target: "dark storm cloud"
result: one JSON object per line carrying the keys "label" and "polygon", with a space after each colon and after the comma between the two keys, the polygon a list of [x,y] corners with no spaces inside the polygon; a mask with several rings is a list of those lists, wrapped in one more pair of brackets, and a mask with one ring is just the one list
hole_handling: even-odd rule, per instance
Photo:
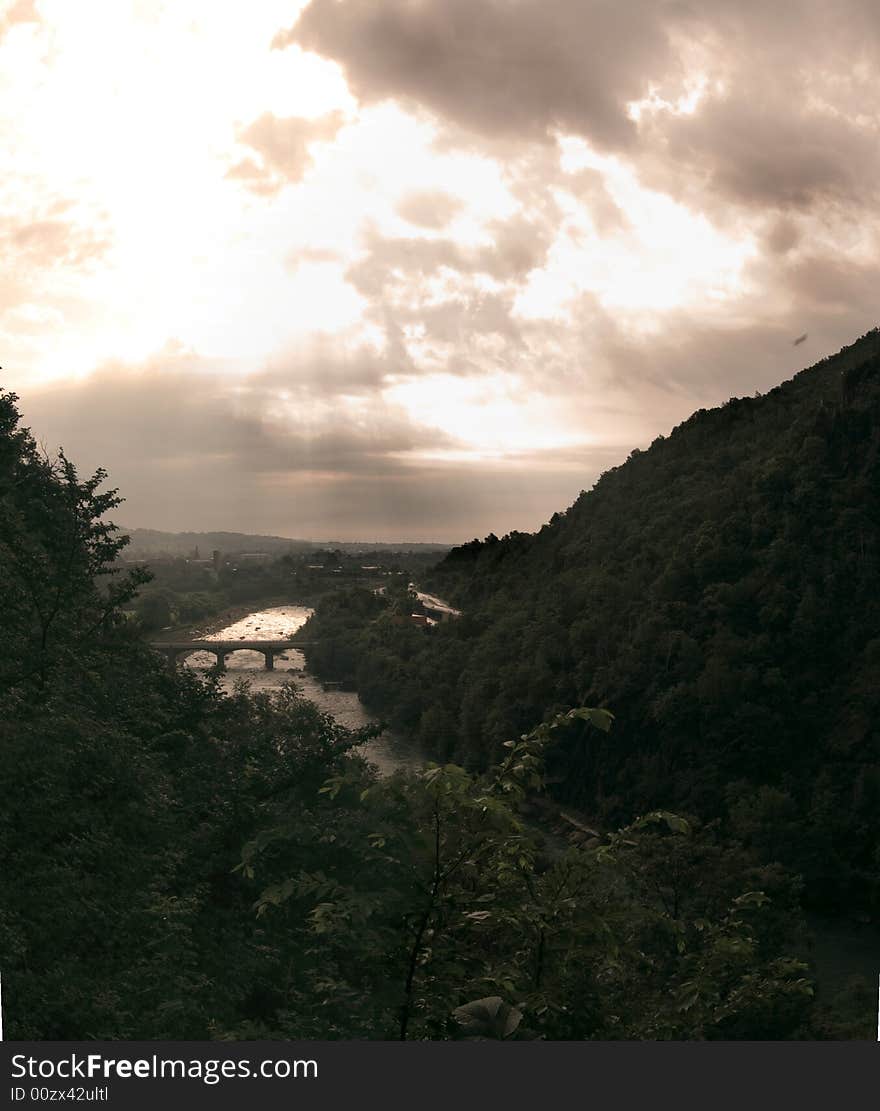
{"label": "dark storm cloud", "polygon": [[878,304],[877,292],[880,288],[880,257],[873,262],[857,264],[831,255],[806,255],[791,264],[784,273],[785,286],[799,306],[803,306],[805,316],[818,322],[843,318],[848,321],[854,317],[877,320]]}
{"label": "dark storm cloud", "polygon": [[626,147],[635,137],[635,129],[623,106],[647,92],[651,79],[676,68],[665,25],[677,12],[674,3],[623,4],[605,0],[412,0],[372,0],[368,3],[313,0],[293,27],[277,36],[275,46],[295,44],[340,62],[353,92],[365,103],[388,98],[407,99],[474,131],[542,139],[551,128],[590,134],[597,143],[610,148]]}
{"label": "dark storm cloud", "polygon": [[689,56],[707,83],[694,113],[647,112],[642,121],[636,166],[647,183],[666,190],[723,221],[726,206],[738,206],[746,210],[821,213],[830,208],[854,211],[877,203],[879,91],[875,75],[880,58],[877,13],[860,0],[781,0],[769,5],[745,0],[716,0],[697,6],[682,36],[682,58]]}
{"label": "dark storm cloud", "polygon": [[316,142],[333,140],[345,121],[341,113],[332,113],[316,119],[297,117],[278,117],[267,111],[238,133],[238,141],[256,152],[259,158],[245,157],[228,171],[227,177],[239,180],[248,188],[259,194],[270,194],[276,192],[285,185],[300,181],[312,163],[311,145]]}
{"label": "dark storm cloud", "polygon": [[[415,427],[403,410],[382,402],[368,387],[376,381],[376,373],[368,358],[364,370],[354,362],[331,365],[330,359],[298,365],[293,360],[241,381],[210,371],[210,364],[191,357],[161,359],[145,368],[107,367],[82,382],[44,387],[28,394],[26,415],[49,445],[62,444],[74,458],[88,457],[97,466],[104,451],[105,465],[186,467],[197,460],[252,473],[306,471],[343,475],[354,471],[363,475],[380,475],[399,467],[393,457],[419,445],[446,444],[444,436]],[[361,393],[360,404],[346,405],[342,401]]]}
{"label": "dark storm cloud", "polygon": [[[487,143],[508,138],[520,143],[546,138],[553,130],[583,136],[598,148],[621,151],[643,171],[646,181],[708,209],[726,204],[804,209],[821,203],[875,200],[880,99],[876,78],[880,25],[877,5],[865,0],[779,0],[772,4],[740,0],[707,0],[699,5],[633,0],[621,4],[594,0],[373,0],[369,3],[313,0],[295,25],[275,39],[278,47],[294,43],[339,62],[355,94],[367,103],[387,97],[419,105],[453,126],[481,134]],[[661,109],[644,112],[637,125],[629,115],[628,104],[653,94],[673,103],[700,74],[707,83],[702,101],[692,116]]]}
{"label": "dark storm cloud", "polygon": [[589,474],[597,475],[609,456],[605,448],[574,458],[568,452],[475,468],[459,463],[405,461],[400,456],[412,450],[456,446],[442,433],[414,425],[402,410],[372,400],[362,410],[343,410],[338,397],[349,394],[350,372],[338,372],[336,398],[328,386],[327,405],[299,415],[289,401],[311,374],[319,378],[328,367],[276,367],[243,383],[228,379],[207,363],[189,356],[167,357],[140,369],[109,367],[80,383],[48,386],[28,393],[21,401],[25,421],[51,453],[60,443],[84,474],[102,465],[127,501],[115,517],[132,525],[177,529],[222,527],[294,535],[464,540],[474,519],[500,531],[544,517],[544,505],[568,503]]}
{"label": "dark storm cloud", "polygon": [[797,246],[801,239],[801,230],[793,220],[787,217],[781,217],[772,221],[764,231],[762,237],[762,244],[765,250],[772,255],[783,255]]}
{"label": "dark storm cloud", "polygon": [[[693,115],[666,117],[644,127],[644,150],[643,179],[649,184],[681,196],[690,205],[713,213],[723,202],[760,210],[803,211],[830,205],[840,206],[874,204],[877,196],[876,176],[880,163],[876,125],[849,121],[824,108],[808,107],[811,81],[781,78],[787,90],[760,88],[757,96],[708,95]],[[875,99],[873,110],[880,108],[880,99]]]}
{"label": "dark storm cloud", "polygon": [[[537,390],[572,389],[579,380],[630,391],[635,404],[665,390],[684,417],[690,404],[712,404],[733,394],[766,388],[794,371],[789,338],[809,331],[809,343],[797,350],[807,360],[835,350],[875,324],[878,281],[878,238],[877,185],[880,162],[880,8],[870,0],[775,0],[707,0],[698,4],[630,0],[616,5],[582,0],[313,0],[295,25],[277,36],[276,47],[295,43],[341,64],[352,91],[366,104],[389,97],[431,112],[441,123],[440,144],[468,146],[498,159],[529,220],[519,233],[521,255],[504,247],[505,228],[500,225],[494,250],[465,249],[448,240],[368,240],[368,253],[349,270],[349,278],[365,296],[392,308],[399,323],[421,323],[429,335],[450,345],[448,365],[478,371],[479,297],[466,282],[480,272],[506,285],[494,302],[494,333],[505,340],[495,360],[515,359],[523,373],[523,348],[535,358],[530,379]],[[753,242],[755,251],[726,307],[674,308],[637,332],[587,297],[570,324],[516,319],[512,296],[532,266],[540,266],[564,220],[552,197],[562,188],[587,210],[599,236],[627,233],[628,221],[595,169],[563,174],[547,140],[554,132],[582,136],[595,148],[615,153],[646,187],[671,195],[733,237]],[[465,291],[439,303],[420,291],[425,280],[447,272],[456,274]],[[691,112],[677,110],[677,99],[700,85],[702,92]],[[644,100],[638,120],[631,118],[628,102]]]}

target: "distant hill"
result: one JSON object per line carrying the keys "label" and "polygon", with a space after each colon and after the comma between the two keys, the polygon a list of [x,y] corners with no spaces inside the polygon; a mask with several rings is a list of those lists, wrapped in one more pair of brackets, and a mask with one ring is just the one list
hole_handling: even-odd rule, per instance
{"label": "distant hill", "polygon": [[811,899],[826,905],[841,897],[875,906],[879,901],[877,835],[880,824],[880,332],[876,331],[768,393],[700,412],[602,478],[535,535],[494,536],[453,549],[427,585],[465,610],[465,617],[429,631],[404,630],[396,647],[375,623],[361,630],[357,680],[363,696],[445,757],[481,766],[499,754],[502,744],[558,709],[580,703],[607,706],[618,718],[609,737],[568,735],[552,754],[551,769],[559,795],[612,825],[653,807],[675,808],[725,823],[729,832],[806,875]]}
{"label": "distant hill", "polygon": [[378,552],[382,551],[444,553],[449,550],[449,545],[407,542],[383,543],[365,541],[347,542],[334,540],[318,541],[273,536],[245,534],[233,532],[183,532],[177,533],[121,526],[121,531],[130,536],[131,541],[122,554],[129,559],[144,559],[165,556],[190,556],[197,546],[202,558],[209,558],[212,551],[217,549],[227,555],[258,551],[279,555],[289,552],[300,552],[331,549],[346,552]]}

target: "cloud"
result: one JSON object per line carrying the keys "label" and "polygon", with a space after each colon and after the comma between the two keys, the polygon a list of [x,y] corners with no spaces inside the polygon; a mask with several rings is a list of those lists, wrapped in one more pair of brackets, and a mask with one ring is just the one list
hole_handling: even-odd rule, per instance
{"label": "cloud", "polygon": [[331,263],[332,264],[340,264],[344,262],[344,257],[339,251],[325,247],[298,247],[288,255],[287,261],[291,268],[295,269],[302,265]]}
{"label": "cloud", "polygon": [[666,25],[675,17],[676,4],[621,4],[603,0],[390,0],[365,3],[313,0],[293,27],[275,37],[278,49],[293,44],[333,59],[342,66],[351,89],[364,104],[388,98],[409,101],[475,132],[545,140],[551,128],[588,134],[596,144],[610,149],[625,148],[635,139],[636,129],[624,106],[647,92],[652,79],[675,68]]}
{"label": "cloud", "polygon": [[[487,528],[527,527],[532,518],[540,519],[549,494],[552,504],[573,499],[584,474],[567,453],[522,461],[518,466],[491,462],[480,475],[462,463],[421,460],[419,453],[459,446],[441,431],[417,424],[402,408],[385,402],[368,388],[373,372],[360,373],[357,353],[331,368],[329,350],[322,362],[295,358],[246,379],[230,379],[209,361],[187,353],[165,353],[142,367],[107,366],[80,383],[54,384],[29,392],[21,401],[25,420],[49,450],[61,443],[83,473],[103,465],[127,502],[117,515],[131,525],[176,529],[225,527],[290,535],[463,540],[475,519],[485,520]],[[606,456],[597,448],[593,470]]]}
{"label": "cloud", "polygon": [[[753,96],[736,95],[728,91],[705,98],[693,115],[670,116],[644,125],[643,177],[649,183],[684,198],[690,206],[715,213],[724,203],[761,211],[773,209],[783,212],[818,210],[828,206],[861,206],[876,204],[879,160],[877,123],[852,120],[811,102],[811,86],[821,82],[789,77],[764,88],[759,77]],[[872,89],[873,112],[880,110],[880,99]]]}
{"label": "cloud", "polygon": [[267,111],[238,133],[238,142],[256,151],[258,159],[248,156],[236,163],[227,173],[228,178],[241,181],[246,187],[257,194],[272,195],[286,185],[301,181],[312,163],[312,145],[317,142],[326,142],[334,139],[344,122],[344,116],[339,111],[314,119],[295,117],[279,117]]}
{"label": "cloud", "polygon": [[514,300],[531,272],[545,263],[555,230],[539,215],[532,219],[518,213],[510,219],[491,221],[484,227],[484,243],[463,243],[448,237],[384,236],[375,228],[366,230],[363,255],[346,270],[346,278],[367,301],[366,318],[383,331],[388,350],[396,353],[392,373],[414,375],[441,370],[455,374],[474,375],[503,365],[513,372],[525,355],[519,322],[514,319]]}
{"label": "cloud", "polygon": [[459,276],[483,274],[500,282],[515,282],[524,279],[530,271],[543,265],[555,231],[543,220],[518,214],[510,219],[490,221],[484,229],[488,242],[477,245],[466,245],[450,238],[430,238],[422,236],[383,236],[374,229],[367,229],[364,237],[366,250],[361,259],[350,267],[347,275],[358,291],[366,295],[375,295],[393,286],[412,291],[414,280],[431,278],[442,271],[453,272]]}
{"label": "cloud", "polygon": [[[34,426],[89,465],[106,464],[131,500],[125,515],[132,523],[326,534],[438,536],[537,526],[597,475],[698,408],[771,386],[875,325],[880,269],[878,198],[880,10],[871,0],[706,0],[700,4],[640,0],[314,0],[275,42],[290,54],[251,55],[249,70],[218,114],[206,103],[204,136],[237,136],[227,178],[273,204],[241,204],[242,194],[223,185],[222,204],[177,222],[154,273],[137,269],[144,210],[124,190],[117,270],[92,284],[82,279],[108,252],[109,236],[83,213],[104,203],[103,180],[73,208],[37,204],[25,179],[0,220],[2,340],[44,336],[40,359],[55,368],[72,322],[65,295],[94,310],[94,333],[128,313],[143,289],[166,289],[170,264],[185,275],[135,337],[80,344],[77,366],[94,364],[107,349],[142,351],[176,333],[201,350],[235,351],[236,366],[181,353],[106,366],[81,384],[22,393]],[[166,212],[196,210],[216,172],[214,161],[188,192],[170,175]],[[340,328],[338,336],[290,343],[319,326]],[[350,295],[351,308],[319,322],[321,309]],[[26,15],[34,6],[0,4],[0,34],[13,11]],[[102,299],[118,272],[122,293]],[[250,344],[261,356],[241,374]],[[189,255],[205,263],[187,272]]]}
{"label": "cloud", "polygon": [[59,306],[69,305],[70,297],[64,287],[72,274],[87,274],[103,259],[111,245],[111,238],[101,222],[89,224],[61,214],[65,204],[56,202],[26,216],[0,217],[0,324],[5,328],[20,332],[44,323],[54,314],[60,321]]}
{"label": "cloud", "polygon": [[440,190],[424,190],[407,193],[396,205],[396,212],[404,219],[414,225],[429,229],[436,230],[446,227],[455,216],[465,208],[464,202],[459,198]]}
{"label": "cloud", "polygon": [[0,9],[0,42],[14,26],[30,23],[37,24],[41,22],[36,7],[35,0],[12,0]]}
{"label": "cloud", "polygon": [[16,266],[62,267],[81,268],[101,257],[110,245],[108,239],[94,228],[79,226],[72,221],[44,217],[21,221],[17,220],[0,223],[0,249],[6,259],[14,258]]}
{"label": "cloud", "polygon": [[[611,381],[626,382],[637,399],[641,387],[715,396],[719,390],[765,388],[779,372],[778,338],[810,329],[810,341],[832,350],[871,326],[879,239],[876,228],[880,117],[880,15],[870,0],[782,0],[772,5],[734,0],[708,0],[700,5],[639,0],[620,6],[596,0],[378,0],[363,5],[339,0],[313,0],[295,25],[278,35],[275,46],[297,45],[339,63],[354,94],[365,104],[388,98],[435,116],[444,143],[462,143],[499,160],[522,207],[516,220],[497,223],[491,248],[465,247],[450,238],[367,237],[367,252],[347,271],[350,282],[403,326],[417,326],[447,349],[448,365],[475,370],[488,317],[475,306],[492,305],[493,331],[505,343],[495,355],[520,359],[523,348],[546,367],[554,342],[546,324],[523,322],[510,299],[529,273],[540,273],[560,237],[578,238],[554,200],[563,189],[589,217],[599,246],[617,237],[629,244],[634,271],[642,267],[646,249],[632,225],[640,202],[621,203],[608,187],[608,165],[562,173],[548,138],[560,133],[582,136],[591,151],[610,154],[639,184],[679,201],[692,216],[703,215],[732,242],[752,243],[751,261],[724,295],[659,312],[607,316],[591,300],[584,340],[578,338],[576,298],[560,311],[557,372],[570,382],[580,346]],[[497,284],[488,292],[480,276]]]}
{"label": "cloud", "polygon": [[373,297],[394,291],[395,298],[412,301],[424,299],[428,294],[420,284],[448,275],[459,287],[466,276],[482,273],[490,277],[509,277],[519,270],[523,275],[539,257],[529,249],[534,245],[530,241],[513,239],[503,251],[494,247],[478,248],[465,247],[451,239],[430,239],[419,237],[386,237],[374,232],[367,232],[367,252],[347,270],[347,277],[361,294]]}
{"label": "cloud", "polygon": [[[803,209],[827,203],[875,202],[880,94],[875,77],[880,47],[880,20],[870,0],[845,0],[832,6],[819,0],[781,0],[773,5],[713,0],[698,5],[642,0],[617,5],[605,0],[336,0],[313,0],[294,26],[276,36],[277,48],[295,44],[340,63],[354,94],[364,103],[390,98],[429,111],[448,126],[482,136],[484,144],[544,142],[555,133],[581,135],[600,151],[616,152],[640,168],[647,181],[702,208],[720,208],[721,204]],[[702,90],[690,108],[681,106],[697,90]]]}
{"label": "cloud", "polygon": [[[586,333],[596,394],[618,408],[618,413],[609,412],[617,443],[631,435],[633,446],[643,446],[700,408],[716,406],[735,396],[747,396],[769,390],[825,356],[837,351],[877,325],[876,302],[871,295],[880,280],[880,262],[852,270],[836,265],[832,258],[809,260],[784,260],[770,293],[763,285],[739,305],[737,313],[684,308],[664,314],[661,327],[641,333],[609,315],[591,320]],[[808,331],[808,342],[792,349],[791,338]]]}
{"label": "cloud", "polygon": [[168,465],[202,457],[249,472],[312,470],[343,475],[355,470],[366,475],[388,470],[390,457],[425,441],[425,431],[416,428],[401,409],[384,403],[375,388],[387,367],[375,353],[364,349],[347,353],[319,347],[274,361],[265,371],[237,379],[217,368],[216,362],[185,352],[166,351],[142,366],[107,365],[80,382],[48,385],[31,393],[30,405],[52,443],[76,444],[92,456],[102,444],[112,453],[138,465]]}
{"label": "cloud", "polygon": [[796,222],[787,217],[781,217],[773,220],[769,227],[765,230],[762,239],[764,249],[771,254],[784,254],[796,247],[801,240],[802,233]]}
{"label": "cloud", "polygon": [[604,177],[598,170],[586,168],[569,173],[560,181],[560,185],[573,196],[588,215],[596,232],[602,237],[630,229],[631,225],[624,211],[611,195]]}
{"label": "cloud", "polygon": [[784,273],[785,289],[800,308],[806,326],[810,325],[811,339],[814,334],[813,320],[820,325],[843,318],[848,323],[854,319],[877,322],[877,290],[880,286],[880,257],[875,257],[873,261],[858,263],[833,256],[806,254],[791,263]]}

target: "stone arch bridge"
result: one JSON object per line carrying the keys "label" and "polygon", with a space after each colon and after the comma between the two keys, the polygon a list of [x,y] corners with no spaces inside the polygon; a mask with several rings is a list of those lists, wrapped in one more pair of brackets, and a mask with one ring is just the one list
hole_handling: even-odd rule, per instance
{"label": "stone arch bridge", "polygon": [[232,640],[159,641],[151,643],[154,649],[166,656],[170,667],[174,668],[178,661],[197,651],[209,652],[215,656],[218,670],[225,670],[226,657],[233,652],[241,650],[255,651],[263,654],[266,670],[274,670],[276,656],[291,650],[300,650],[314,646],[314,642],[304,642],[284,640],[253,640],[238,639]]}

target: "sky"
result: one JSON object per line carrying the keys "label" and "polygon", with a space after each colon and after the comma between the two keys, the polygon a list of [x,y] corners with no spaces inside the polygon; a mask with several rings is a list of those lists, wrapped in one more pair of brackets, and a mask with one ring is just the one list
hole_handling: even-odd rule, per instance
{"label": "sky", "polygon": [[608,470],[699,409],[768,389],[879,324],[880,6],[873,0],[699,0],[248,0],[0,0],[0,384],[18,393],[24,419],[49,452],[61,445],[85,474],[102,465],[126,501],[115,517],[129,527],[243,531],[316,538],[448,541],[537,528]]}

